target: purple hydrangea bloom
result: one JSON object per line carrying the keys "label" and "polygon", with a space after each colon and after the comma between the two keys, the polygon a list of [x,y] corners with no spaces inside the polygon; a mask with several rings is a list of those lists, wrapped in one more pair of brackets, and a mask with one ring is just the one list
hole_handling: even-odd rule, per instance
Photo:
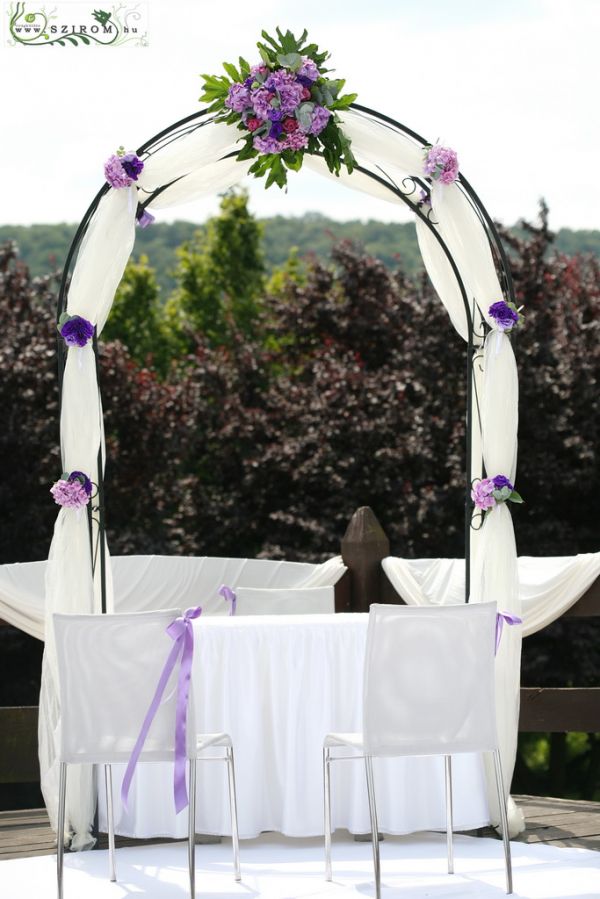
{"label": "purple hydrangea bloom", "polygon": [[78,509],[82,508],[88,503],[90,498],[83,484],[78,480],[71,481],[60,479],[53,486],[50,490],[55,502],[62,507]]}
{"label": "purple hydrangea bloom", "polygon": [[248,88],[245,84],[235,83],[230,86],[225,104],[229,108],[236,112],[241,113],[251,105],[250,92]]}
{"label": "purple hydrangea bloom", "polygon": [[482,511],[486,511],[492,508],[496,505],[496,500],[493,494],[495,487],[493,479],[489,478],[484,478],[476,483],[473,487],[471,493],[472,500],[477,508]]}
{"label": "purple hydrangea bloom", "polygon": [[92,482],[88,476],[84,472],[75,470],[70,473],[68,480],[70,482],[79,481],[77,482],[81,483],[88,497],[91,497],[93,490]]}
{"label": "purple hydrangea bloom", "polygon": [[282,114],[281,109],[273,107],[268,110],[267,116],[270,121],[279,122],[282,118]]}
{"label": "purple hydrangea bloom", "polygon": [[123,167],[122,162],[122,158],[114,154],[105,162],[104,168],[104,172],[106,180],[113,188],[118,189],[128,187],[132,184],[133,179],[129,176]]}
{"label": "purple hydrangea bloom", "polygon": [[130,153],[120,157],[121,164],[126,174],[133,181],[138,181],[138,176],[142,171],[144,167],[143,161],[134,153]]}
{"label": "purple hydrangea bloom", "polygon": [[436,145],[429,148],[425,158],[424,169],[424,174],[446,185],[450,184],[458,178],[459,169],[458,160],[456,152],[450,148],[444,147],[440,145]]}
{"label": "purple hydrangea bloom", "polygon": [[491,305],[488,310],[488,314],[495,322],[499,330],[504,331],[509,330],[518,323],[520,317],[518,313],[502,300]]}
{"label": "purple hydrangea bloom", "polygon": [[331,111],[323,106],[316,105],[313,112],[313,115],[309,133],[311,134],[318,135],[326,126],[331,115]]}
{"label": "purple hydrangea bloom", "polygon": [[301,100],[304,87],[296,78],[294,74],[282,69],[271,73],[265,82],[265,86],[268,90],[277,91],[280,101],[280,106],[282,114],[289,114],[294,112]]}
{"label": "purple hydrangea bloom", "polygon": [[514,486],[506,476],[502,475],[497,475],[492,479],[495,489],[501,490],[505,487],[509,488],[511,492],[514,490]]}
{"label": "purple hydrangea bloom", "polygon": [[[315,62],[307,57],[303,57],[303,63],[297,73],[298,78],[301,78],[304,86],[310,87],[319,77],[319,71]],[[305,85],[305,80],[309,82]]]}
{"label": "purple hydrangea bloom", "polygon": [[267,120],[269,111],[272,109],[271,103],[273,96],[270,92],[263,87],[259,87],[251,92],[251,103],[257,117],[263,120]]}
{"label": "purple hydrangea bloom", "polygon": [[297,129],[295,132],[289,133],[280,146],[284,149],[298,150],[307,148],[308,142],[308,138],[304,133]]}
{"label": "purple hydrangea bloom", "polygon": [[276,138],[269,136],[265,138],[256,135],[253,139],[253,145],[259,152],[267,154],[276,153],[280,153],[285,147],[283,142],[281,142]]}
{"label": "purple hydrangea bloom", "polygon": [[95,328],[93,324],[86,319],[77,315],[71,317],[60,327],[59,332],[68,346],[75,347],[84,347],[93,336]]}

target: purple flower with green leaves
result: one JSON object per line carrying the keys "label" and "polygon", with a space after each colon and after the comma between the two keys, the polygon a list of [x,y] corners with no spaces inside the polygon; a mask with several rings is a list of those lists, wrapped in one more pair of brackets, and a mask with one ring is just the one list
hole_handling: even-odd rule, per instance
{"label": "purple flower with green leaves", "polygon": [[240,57],[239,66],[223,63],[228,77],[205,75],[204,92],[201,98],[209,103],[209,111],[217,113],[217,120],[236,126],[243,136],[243,145],[237,157],[242,160],[254,159],[260,154],[272,156],[268,161],[256,160],[249,167],[249,173],[267,177],[267,187],[274,183],[282,187],[287,183],[287,171],[300,169],[302,151],[322,155],[331,171],[338,175],[342,164],[351,172],[355,164],[349,140],[341,129],[337,111],[347,109],[355,98],[354,94],[340,96],[343,80],[330,78],[324,65],[328,55],[307,41],[306,30],[299,39],[289,31],[284,34],[277,28],[277,40],[263,33],[264,42],[258,44],[263,62],[252,66]]}
{"label": "purple flower with green leaves", "polygon": [[475,482],[472,487],[471,496],[474,506],[482,512],[486,512],[493,508],[499,503],[503,503],[508,501],[518,503],[523,503],[522,497],[518,494],[509,478],[504,475],[500,474],[490,478],[484,478]]}
{"label": "purple flower with green leaves", "polygon": [[454,182],[458,176],[459,172],[459,166],[456,152],[450,148],[439,145],[435,145],[427,148],[424,165],[424,174],[435,181],[440,181],[443,185],[448,185]]}
{"label": "purple flower with green leaves", "polygon": [[510,330],[520,321],[520,316],[514,305],[501,300],[491,305],[488,310],[488,314],[494,321],[499,331],[504,331]]}
{"label": "purple flower with green leaves", "polygon": [[63,323],[59,325],[59,332],[69,347],[84,347],[94,336],[95,327],[90,321],[79,315],[67,316]]}

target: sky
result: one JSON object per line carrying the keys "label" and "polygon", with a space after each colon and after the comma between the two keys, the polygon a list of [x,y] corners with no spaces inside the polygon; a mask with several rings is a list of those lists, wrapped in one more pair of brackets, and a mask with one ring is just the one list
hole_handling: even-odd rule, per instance
{"label": "sky", "polygon": [[[597,45],[600,34],[600,0],[361,0],[263,0],[253,3],[243,0],[149,0],[149,47],[82,48],[0,46],[0,224],[78,222],[103,181],[102,163],[120,144],[131,150],[165,127],[200,108],[201,73],[219,73],[223,60],[258,59],[255,45],[262,29],[307,30],[312,41],[331,52],[330,64],[362,104],[394,118],[433,142],[439,141],[457,150],[461,168],[492,216],[507,224],[536,217],[541,196],[549,203],[551,227],[599,228],[600,180],[592,174],[600,146]],[[290,174],[287,194],[251,179],[251,209],[257,216],[297,215],[313,210],[336,219],[408,221],[406,209],[350,190],[310,172]],[[199,223],[219,208],[217,196],[160,212],[160,222],[185,218]],[[5,27],[8,4],[0,4]]]}

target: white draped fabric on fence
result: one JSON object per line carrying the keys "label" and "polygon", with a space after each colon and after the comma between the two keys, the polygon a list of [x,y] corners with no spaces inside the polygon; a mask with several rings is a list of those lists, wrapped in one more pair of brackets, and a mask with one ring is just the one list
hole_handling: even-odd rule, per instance
{"label": "white draped fabric on fence", "polygon": [[[144,168],[135,187],[107,191],[94,212],[79,250],[67,299],[67,312],[91,320],[100,335],[134,243],[136,208],[156,190],[170,184],[151,200],[147,209],[155,211],[222,191],[234,185],[246,174],[249,163],[225,157],[235,148],[238,131],[204,116],[192,132],[182,129],[144,154]],[[418,220],[418,238],[427,270],[455,328],[464,339],[470,337],[466,305],[473,310],[475,346],[480,342],[482,318],[492,325],[485,310],[502,296],[483,219],[460,180],[448,186],[433,186],[431,200],[432,231]],[[55,821],[57,786],[54,744],[61,717],[57,701],[55,652],[48,623],[53,612],[100,610],[98,565],[92,577],[86,515],[63,509],[57,519],[47,570],[45,611],[47,640],[44,657],[39,730],[42,787],[51,817]],[[63,384],[61,438],[63,471],[84,471],[94,480],[98,480],[98,457],[104,459],[102,408],[90,346],[81,351],[69,348]],[[422,179],[424,144],[379,119],[353,108],[343,113],[343,125],[360,166],[409,195],[409,203],[416,212],[420,185],[412,179]],[[496,333],[488,341],[494,355],[493,364],[484,371],[481,404],[501,392],[504,376],[509,376],[509,399],[490,416],[483,415],[483,444],[488,474],[514,474],[516,455],[516,380],[510,341],[503,336],[496,360]],[[516,553],[509,512],[503,507],[493,511],[485,528],[495,527],[497,541],[476,540],[486,547],[472,583],[472,594],[483,601],[494,597],[492,572],[501,572],[503,606],[518,612],[515,571]],[[93,809],[92,773],[82,768],[77,785],[69,782],[67,821],[75,835],[71,846],[75,849],[88,845]],[[514,628],[504,647],[508,674],[498,698],[516,713],[520,635]],[[343,172],[338,182],[399,204],[406,201],[366,174],[356,170],[351,176]],[[322,158],[306,156],[305,165],[331,178]],[[493,448],[491,433],[502,433],[502,450]],[[107,585],[107,609],[114,609],[110,579]],[[455,270],[466,287],[465,295],[459,290]],[[446,244],[453,263],[441,248],[438,237]],[[491,353],[486,345],[486,365]],[[511,763],[506,773],[510,783]]]}

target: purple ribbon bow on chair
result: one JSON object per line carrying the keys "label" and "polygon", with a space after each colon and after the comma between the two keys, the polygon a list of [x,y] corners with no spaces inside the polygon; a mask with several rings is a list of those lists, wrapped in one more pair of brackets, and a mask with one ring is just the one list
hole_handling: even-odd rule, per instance
{"label": "purple ribbon bow on chair", "polygon": [[220,588],[218,592],[225,600],[231,602],[230,616],[234,616],[236,613],[237,596],[235,592],[231,588],[224,584]]}
{"label": "purple ribbon bow on chair", "polygon": [[165,689],[178,658],[181,654],[177,691],[175,737],[174,785],[175,806],[177,814],[189,804],[186,783],[186,744],[187,712],[193,657],[194,642],[192,621],[200,616],[202,611],[201,607],[188,608],[182,617],[178,617],[167,627],[166,632],[174,642],[158,682],[155,693],[147,712],[134,748],[130,757],[121,787],[121,796],[124,807],[127,808],[129,790],[134,771],[152,722],[158,710]]}
{"label": "purple ribbon bow on chair", "polygon": [[496,655],[500,645],[504,622],[510,626],[522,623],[522,619],[515,615],[505,612],[497,612],[496,619],[495,651]]}

